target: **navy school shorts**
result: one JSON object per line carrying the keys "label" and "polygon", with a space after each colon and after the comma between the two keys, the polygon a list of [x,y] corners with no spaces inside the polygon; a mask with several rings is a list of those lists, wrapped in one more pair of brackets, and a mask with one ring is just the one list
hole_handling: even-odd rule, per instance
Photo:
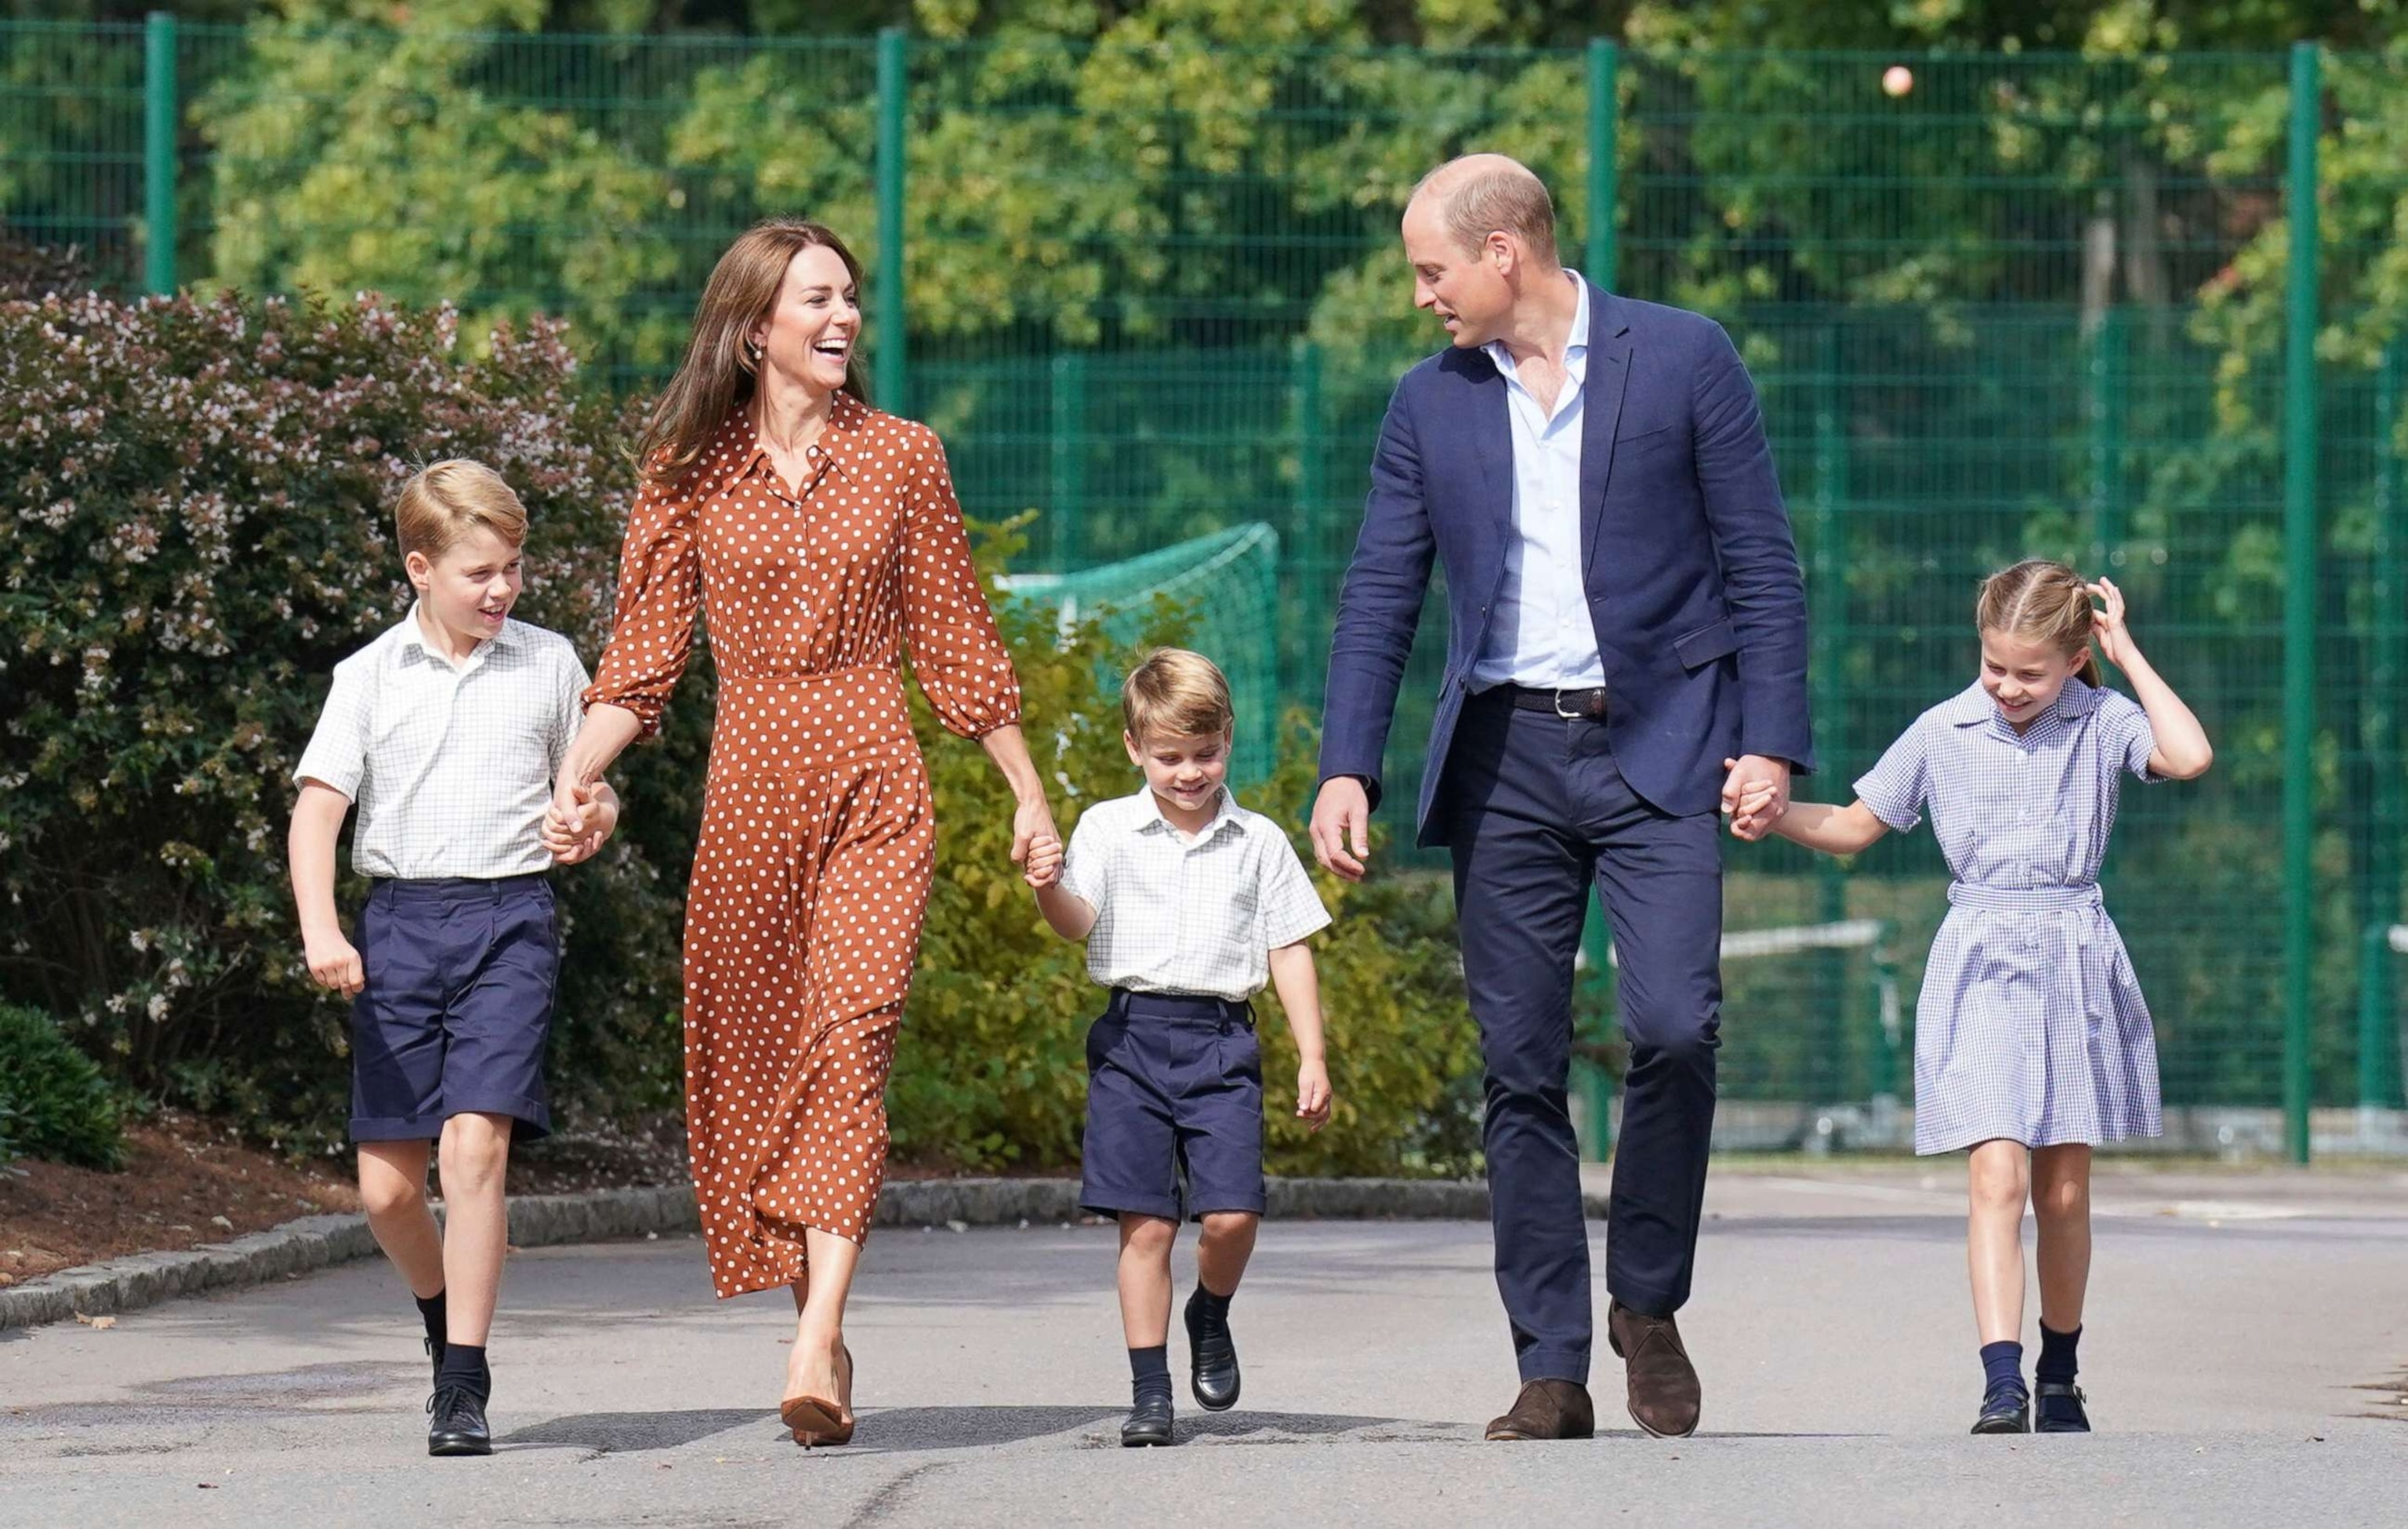
{"label": "navy school shorts", "polygon": [[1211,998],[1115,990],[1107,1012],[1093,1023],[1085,1044],[1090,1075],[1081,1197],[1082,1209],[1102,1216],[1134,1213],[1176,1220],[1218,1212],[1264,1212],[1262,1061],[1249,1005]]}
{"label": "navy school shorts", "polygon": [[353,1142],[435,1140],[451,1116],[472,1112],[511,1117],[515,1140],[541,1136],[551,1128],[542,1068],[560,959],[554,891],[543,874],[499,879],[383,879],[375,881],[355,930],[366,984],[352,1004],[353,1089],[351,1132]]}

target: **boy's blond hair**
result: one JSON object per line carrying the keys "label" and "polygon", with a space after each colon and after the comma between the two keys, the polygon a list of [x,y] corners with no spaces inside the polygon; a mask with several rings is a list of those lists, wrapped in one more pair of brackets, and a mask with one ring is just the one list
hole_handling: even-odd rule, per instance
{"label": "boy's blond hair", "polygon": [[451,459],[435,463],[414,474],[402,487],[395,505],[396,532],[404,557],[416,551],[435,560],[468,531],[481,526],[515,548],[524,544],[529,518],[522,502],[498,473],[476,460]]}
{"label": "boy's blond hair", "polygon": [[1150,653],[1125,679],[1122,697],[1125,724],[1132,739],[1226,736],[1234,729],[1234,707],[1226,677],[1211,660],[1193,651],[1162,647]]}

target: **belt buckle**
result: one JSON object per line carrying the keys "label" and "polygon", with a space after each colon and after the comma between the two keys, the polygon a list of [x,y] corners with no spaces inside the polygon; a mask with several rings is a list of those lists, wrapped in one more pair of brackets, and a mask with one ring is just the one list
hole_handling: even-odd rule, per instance
{"label": "belt buckle", "polygon": [[[1562,698],[1569,693],[1576,693],[1559,685],[1554,690],[1554,710],[1558,716],[1567,720],[1595,720],[1591,713],[1585,710],[1565,711]],[[1587,687],[1577,693],[1590,694],[1594,687]]]}

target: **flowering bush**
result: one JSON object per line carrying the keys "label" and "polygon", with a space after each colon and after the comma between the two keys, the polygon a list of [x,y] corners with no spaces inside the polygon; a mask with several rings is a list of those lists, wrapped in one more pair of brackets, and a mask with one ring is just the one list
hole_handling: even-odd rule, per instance
{"label": "flowering bush", "polygon": [[[523,614],[569,636],[591,665],[607,638],[619,543],[633,486],[626,411],[585,389],[556,325],[497,330],[480,356],[462,355],[452,312],[222,298],[121,304],[90,295],[0,304],[0,998],[45,1009],[126,1084],[242,1118],[255,1132],[299,1147],[338,1145],[347,1117],[346,1005],[311,985],[302,960],[283,856],[292,774],[337,662],[403,614],[408,603],[385,506],[412,466],[456,454],[489,461],[526,500],[532,520]],[[897,1150],[924,1161],[976,1166],[1073,1161],[1082,1115],[1083,1025],[1099,1005],[1074,947],[1045,931],[1009,859],[1009,800],[978,748],[939,731],[920,708],[940,828],[939,872],[891,1097]],[[681,1102],[680,929],[712,707],[708,661],[686,676],[660,740],[629,751],[612,773],[629,807],[620,834],[598,859],[559,875],[567,946],[551,1060],[554,1099],[568,1117],[644,1114]],[[1324,946],[1339,1125],[1309,1142],[1282,1114],[1294,1072],[1272,1076],[1274,1164],[1316,1171],[1464,1166],[1465,1081],[1477,1067],[1441,902],[1407,885],[1328,886],[1341,920]],[[1069,827],[1080,801],[1134,789],[1106,676],[1123,662],[1093,623],[1063,635],[1047,611],[1006,608],[1001,617],[1026,690],[1030,731]],[[1296,736],[1259,806],[1292,823],[1311,781],[1309,740]],[[1017,545],[1008,527],[979,539],[990,571]],[[1274,1004],[1265,1003],[1268,1051],[1287,1058]],[[347,874],[337,900],[355,908],[365,888]],[[1164,609],[1156,636],[1176,636],[1179,613]]]}

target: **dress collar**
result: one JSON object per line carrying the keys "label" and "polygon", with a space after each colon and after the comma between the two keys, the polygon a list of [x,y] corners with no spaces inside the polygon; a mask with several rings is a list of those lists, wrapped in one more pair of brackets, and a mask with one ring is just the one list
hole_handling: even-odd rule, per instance
{"label": "dress collar", "polygon": [[[827,425],[806,456],[811,467],[801,487],[808,490],[823,466],[832,467],[851,479],[859,479],[863,432],[873,411],[849,392],[838,391],[832,401]],[[752,474],[767,458],[767,449],[751,420],[749,403],[732,410],[706,454],[728,464],[725,469],[713,477],[713,491]]]}

